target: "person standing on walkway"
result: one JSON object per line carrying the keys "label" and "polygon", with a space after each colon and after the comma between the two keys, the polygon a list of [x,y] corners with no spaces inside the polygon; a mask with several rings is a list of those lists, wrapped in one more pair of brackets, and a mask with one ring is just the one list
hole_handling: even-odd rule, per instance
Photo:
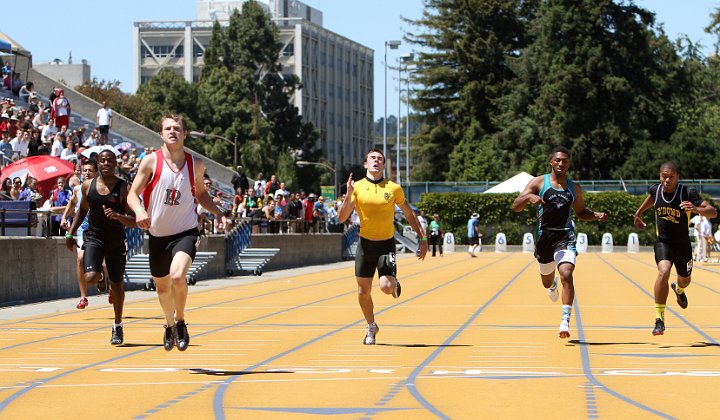
{"label": "person standing on walkway", "polygon": [[96,117],[96,122],[100,135],[100,145],[108,145],[108,135],[109,131],[112,127],[112,122],[113,114],[111,109],[107,105],[107,101],[102,101],[102,107],[97,110]]}
{"label": "person standing on walkway", "polygon": [[641,215],[651,207],[655,207],[656,229],[657,240],[654,245],[655,258],[658,270],[654,287],[655,307],[655,325],[652,335],[663,335],[665,328],[665,310],[670,287],[668,286],[671,268],[674,264],[678,280],[670,285],[676,296],[677,304],[683,309],[687,308],[688,302],[685,290],[690,284],[693,265],[692,248],[688,233],[691,213],[696,213],[711,219],[717,217],[717,210],[706,201],[694,190],[679,182],[680,172],[677,165],[672,162],[665,162],[659,167],[660,183],[652,185],[648,191],[648,195],[634,214],[634,226],[642,231],[646,226]]}
{"label": "person standing on walkway", "polygon": [[170,351],[175,346],[181,351],[186,350],[190,342],[185,316],[188,289],[186,276],[196,254],[196,243],[199,235],[196,202],[215,215],[219,231],[223,229],[227,222],[224,211],[216,206],[204,185],[205,166],[203,161],[184,150],[184,142],[188,134],[185,118],[178,115],[166,115],[161,119],[160,130],[163,146],[158,150],[142,159],[128,197],[129,204],[135,213],[138,227],[149,231],[149,257],[151,274],[155,283],[159,301],[166,320],[163,344],[166,351]]}
{"label": "person standing on walkway", "polygon": [[426,237],[400,185],[383,178],[383,172],[385,168],[385,157],[379,149],[372,149],[367,153],[363,165],[366,170],[366,177],[354,183],[351,173],[347,183],[347,192],[338,212],[340,224],[346,221],[356,208],[360,221],[360,240],[355,261],[355,273],[358,286],[358,301],[367,324],[366,335],[362,344],[371,345],[376,343],[376,335],[379,329],[374,316],[374,306],[371,294],[373,278],[377,270],[381,292],[397,298],[401,295],[401,287],[397,277],[394,231],[394,214],[395,204],[399,207],[418,236],[420,247],[418,259],[424,260],[428,248]]}
{"label": "person standing on walkway", "polygon": [[78,246],[74,236],[88,214],[88,226],[84,232],[83,250],[84,278],[86,284],[97,284],[99,292],[107,291],[107,285],[102,277],[104,259],[109,279],[113,283],[111,290],[115,317],[110,344],[119,345],[124,342],[124,334],[122,320],[125,292],[124,291],[124,276],[128,246],[125,236],[124,227],[134,227],[136,224],[127,203],[128,187],[125,181],[115,176],[117,161],[116,151],[109,146],[98,154],[98,164],[99,176],[85,180],[82,185],[82,195],[79,208],[74,217],[73,222],[66,236],[66,246],[73,253]]}
{"label": "person standing on walkway", "polygon": [[468,252],[471,257],[476,257],[476,255],[480,250],[480,239],[482,235],[479,230],[479,213],[473,213],[468,221],[467,226],[467,231],[469,243]]}
{"label": "person standing on walkway", "polygon": [[443,234],[442,223],[439,214],[434,214],[433,219],[429,224],[428,228],[430,232],[430,244],[432,247],[432,257],[436,257],[436,249],[439,249],[439,253],[442,258],[443,254]]}
{"label": "person standing on walkway", "polygon": [[571,154],[566,148],[558,147],[550,155],[549,163],[551,170],[549,174],[533,178],[512,204],[512,210],[518,212],[523,211],[528,203],[536,207],[538,214],[537,244],[535,253],[543,286],[548,290],[548,295],[553,302],[557,301],[559,295],[557,278],[555,274],[556,269],[563,287],[562,296],[562,315],[559,331],[559,338],[570,338],[569,325],[574,297],[573,273],[576,263],[576,238],[572,215],[574,211],[578,218],[585,221],[608,221],[608,215],[603,212],[595,212],[585,207],[582,188],[567,177],[571,162]]}

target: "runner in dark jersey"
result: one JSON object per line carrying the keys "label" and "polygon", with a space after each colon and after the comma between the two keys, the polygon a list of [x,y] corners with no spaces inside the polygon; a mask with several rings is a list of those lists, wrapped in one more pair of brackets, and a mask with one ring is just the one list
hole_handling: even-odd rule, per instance
{"label": "runner in dark jersey", "polygon": [[[125,239],[124,226],[132,227],[136,226],[135,217],[129,216],[130,210],[127,204],[128,185],[125,181],[115,176],[115,169],[117,165],[116,151],[109,145],[98,154],[98,167],[100,174],[95,178],[84,181],[79,209],[76,213],[71,227],[66,237],[66,245],[72,252],[78,247],[74,236],[87,213],[89,227],[84,231],[84,242],[82,248],[84,252],[83,261],[84,277],[87,284],[96,284],[100,280],[104,259],[109,278],[112,283],[111,290],[115,317],[111,339],[111,344],[118,345],[124,342],[122,318],[124,299],[123,277],[126,263],[127,243]],[[98,289],[103,289],[101,284]]]}
{"label": "runner in dark jersey", "polygon": [[717,210],[705,200],[694,190],[679,182],[679,171],[677,165],[667,161],[660,166],[660,183],[650,187],[647,196],[634,215],[634,224],[639,229],[644,229],[646,225],[642,219],[642,214],[651,207],[655,207],[656,229],[657,240],[654,246],[655,256],[658,272],[654,288],[656,319],[652,335],[663,335],[665,330],[664,315],[669,289],[668,283],[672,266],[674,265],[677,273],[677,281],[671,285],[680,307],[684,309],[689,305],[684,289],[690,285],[693,261],[692,256],[692,248],[689,237],[690,213],[698,213],[710,219],[717,216]]}
{"label": "runner in dark jersey", "polygon": [[539,176],[530,181],[523,192],[516,198],[512,206],[513,212],[523,211],[528,203],[536,206],[538,214],[537,242],[535,256],[538,262],[542,283],[548,291],[548,295],[553,302],[557,300],[559,295],[557,278],[555,274],[556,267],[563,287],[562,298],[562,317],[559,330],[559,338],[566,338],[570,337],[569,324],[574,295],[573,273],[575,266],[576,251],[575,246],[575,232],[572,216],[574,211],[579,219],[587,221],[608,221],[607,213],[593,211],[585,207],[582,188],[566,177],[571,161],[570,151],[561,147],[555,149],[550,156],[551,173]]}

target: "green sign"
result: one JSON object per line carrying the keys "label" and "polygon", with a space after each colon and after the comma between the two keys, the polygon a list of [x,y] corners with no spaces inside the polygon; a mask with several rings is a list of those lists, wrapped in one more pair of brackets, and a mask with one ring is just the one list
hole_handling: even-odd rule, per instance
{"label": "green sign", "polygon": [[335,187],[333,186],[321,186],[321,195],[325,197],[327,201],[331,201],[335,200]]}

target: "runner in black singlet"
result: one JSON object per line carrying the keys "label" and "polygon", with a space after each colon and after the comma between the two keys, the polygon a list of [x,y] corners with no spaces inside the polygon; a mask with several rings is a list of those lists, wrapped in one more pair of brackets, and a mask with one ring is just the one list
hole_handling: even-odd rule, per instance
{"label": "runner in black singlet", "polygon": [[660,183],[650,187],[647,196],[634,215],[634,224],[639,229],[644,229],[646,225],[642,219],[642,214],[651,207],[655,207],[656,229],[657,240],[654,246],[655,256],[658,272],[654,288],[656,319],[652,335],[663,335],[665,330],[664,315],[669,289],[668,283],[672,266],[674,265],[677,273],[677,281],[671,285],[680,307],[684,309],[689,305],[684,289],[690,285],[693,262],[692,257],[692,248],[689,237],[690,213],[698,213],[710,219],[717,216],[717,211],[694,190],[679,182],[679,171],[677,165],[668,161],[660,166]]}
{"label": "runner in black singlet", "polygon": [[[83,181],[80,206],[74,217],[72,225],[66,237],[66,245],[72,252],[78,247],[74,236],[87,213],[89,227],[84,232],[83,251],[84,249],[83,264],[85,280],[88,284],[96,284],[100,280],[104,259],[109,278],[112,283],[111,289],[115,318],[110,344],[118,345],[124,342],[122,318],[124,299],[123,277],[125,269],[127,246],[124,230],[125,226],[132,227],[136,226],[135,217],[129,216],[130,210],[127,204],[128,185],[125,181],[115,176],[115,169],[117,165],[116,151],[109,145],[98,154],[98,164],[99,174],[96,178]],[[97,288],[104,289],[100,283]]]}

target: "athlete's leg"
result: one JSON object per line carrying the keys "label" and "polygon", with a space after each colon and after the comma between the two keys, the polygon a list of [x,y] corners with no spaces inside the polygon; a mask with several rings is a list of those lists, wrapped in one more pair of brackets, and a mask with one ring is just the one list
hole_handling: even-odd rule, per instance
{"label": "athlete's leg", "polygon": [[575,268],[574,264],[568,263],[563,263],[558,266],[558,273],[563,287],[562,296],[562,301],[563,305],[568,305],[572,306],[574,299],[574,290],[573,273]]}
{"label": "athlete's leg", "polygon": [[373,277],[355,277],[358,285],[358,301],[366,321],[369,325],[375,321],[374,316],[374,306],[371,293]]}
{"label": "athlete's leg", "polygon": [[85,282],[83,266],[84,251],[79,249],[77,253],[76,264],[76,272],[77,280],[80,292],[81,298],[87,298],[87,283]]}
{"label": "athlete's leg", "polygon": [[187,279],[187,273],[192,263],[191,256],[184,252],[177,252],[173,258],[170,269],[170,282],[172,286],[172,291],[174,302],[175,313],[174,317],[175,321],[180,321],[185,319],[184,312],[186,305],[188,292]]}
{"label": "athlete's leg", "polygon": [[175,303],[172,285],[169,275],[162,277],[153,277],[159,302],[166,320],[166,325],[171,328],[175,323]]}
{"label": "athlete's leg", "polygon": [[123,280],[117,282],[113,281],[111,285],[110,293],[112,294],[112,302],[114,310],[115,319],[115,323],[119,325],[122,321],[125,295]]}
{"label": "athlete's leg", "polygon": [[[657,263],[658,269],[658,273],[654,287],[654,291],[655,303],[665,305],[666,303],[669,292],[669,283],[668,285],[672,264],[670,260],[662,260]],[[689,284],[689,277],[687,280],[687,284]]]}

